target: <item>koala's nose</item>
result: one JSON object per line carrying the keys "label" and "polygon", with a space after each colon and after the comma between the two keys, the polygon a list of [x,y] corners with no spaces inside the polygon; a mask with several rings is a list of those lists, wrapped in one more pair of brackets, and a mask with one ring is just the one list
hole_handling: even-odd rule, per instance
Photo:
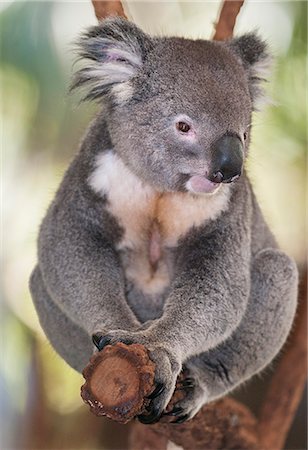
{"label": "koala's nose", "polygon": [[229,134],[226,134],[217,140],[213,146],[212,158],[210,166],[210,172],[208,178],[215,183],[229,183],[236,180],[241,175],[243,166],[244,154],[243,144],[238,136]]}

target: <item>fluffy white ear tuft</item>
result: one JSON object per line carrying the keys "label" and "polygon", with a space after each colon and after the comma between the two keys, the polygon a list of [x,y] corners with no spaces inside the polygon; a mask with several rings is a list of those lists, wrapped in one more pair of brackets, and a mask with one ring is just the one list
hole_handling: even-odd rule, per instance
{"label": "fluffy white ear tuft", "polygon": [[[152,39],[133,24],[124,19],[118,18],[108,18],[100,23],[98,26],[93,27],[81,37],[78,43],[77,42],[80,59],[85,59],[87,62],[86,66],[78,71],[75,75],[72,84],[71,89],[83,87],[87,88],[87,91],[82,100],[99,100],[109,93],[126,92],[126,100],[129,91],[131,94],[132,90],[125,89],[128,83],[138,72],[141,68],[147,53],[152,47]],[[119,85],[123,84],[123,90]]]}
{"label": "fluffy white ear tuft", "polygon": [[227,44],[232,51],[239,57],[248,75],[249,86],[250,92],[254,107],[254,109],[259,109],[260,105],[268,102],[264,94],[264,90],[262,85],[268,78],[272,64],[272,58],[268,50],[267,44],[255,33],[249,33],[237,38],[230,40]]}

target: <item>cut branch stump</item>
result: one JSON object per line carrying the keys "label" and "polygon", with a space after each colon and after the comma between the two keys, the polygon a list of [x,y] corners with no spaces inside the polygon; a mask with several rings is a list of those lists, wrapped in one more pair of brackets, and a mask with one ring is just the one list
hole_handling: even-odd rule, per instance
{"label": "cut branch stump", "polygon": [[154,390],[154,379],[155,365],[150,359],[147,351],[144,346],[137,344],[133,344],[129,346],[122,343],[118,343],[113,346],[107,345],[104,350],[93,355],[83,372],[86,381],[81,390],[81,395],[84,401],[90,405],[90,409],[94,414],[99,416],[104,415],[112,419],[122,423],[126,423],[130,420],[144,411],[147,404],[146,397]]}

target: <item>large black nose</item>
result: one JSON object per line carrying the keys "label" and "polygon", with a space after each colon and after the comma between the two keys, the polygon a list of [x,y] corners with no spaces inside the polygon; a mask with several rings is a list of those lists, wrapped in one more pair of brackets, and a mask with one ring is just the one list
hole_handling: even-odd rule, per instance
{"label": "large black nose", "polygon": [[235,135],[226,134],[217,140],[213,146],[212,158],[210,166],[210,172],[208,178],[212,181],[218,183],[222,182],[227,183],[232,182],[240,176],[242,172],[244,156],[244,152],[243,145],[239,137]]}

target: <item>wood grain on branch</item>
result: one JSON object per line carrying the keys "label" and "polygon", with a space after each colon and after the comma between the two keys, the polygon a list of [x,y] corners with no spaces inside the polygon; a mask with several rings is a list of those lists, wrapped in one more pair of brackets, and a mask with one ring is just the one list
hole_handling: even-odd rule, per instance
{"label": "wood grain on branch", "polygon": [[223,3],[218,21],[215,27],[215,33],[213,37],[214,40],[225,40],[230,38],[233,36],[233,32],[237,17],[244,2],[244,0],[225,0]]}
{"label": "wood grain on branch", "polygon": [[89,363],[84,370],[83,374],[86,381],[81,390],[81,395],[84,401],[89,404],[92,412],[96,415],[104,415],[112,419],[122,423],[126,423],[133,418],[144,411],[146,404],[146,397],[154,390],[154,377],[155,365],[150,359],[147,351],[143,345],[138,344],[126,345],[122,343],[118,343],[113,346],[107,345],[103,351],[95,353],[91,358]]}

